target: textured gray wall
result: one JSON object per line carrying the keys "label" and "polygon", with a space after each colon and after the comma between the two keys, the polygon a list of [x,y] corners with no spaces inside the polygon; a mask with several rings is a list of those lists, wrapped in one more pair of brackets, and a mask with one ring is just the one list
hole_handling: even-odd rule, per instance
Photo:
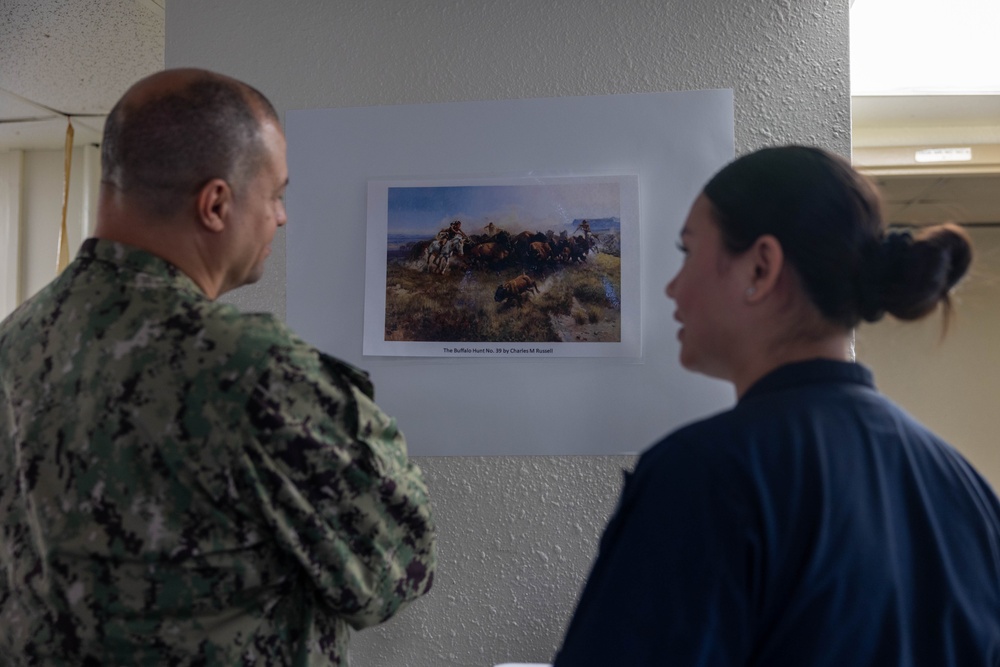
{"label": "textured gray wall", "polygon": [[[734,88],[738,154],[772,143],[811,143],[850,155],[848,0],[688,0],[420,0],[297,0],[278,3],[271,0],[170,0],[167,8],[165,65],[207,67],[250,82],[266,93],[280,110],[410,103],[630,93],[717,88]],[[419,462],[427,474],[440,532],[441,563],[433,593],[384,626],[357,634],[352,641],[353,666],[487,666],[506,661],[548,661],[557,647],[609,512],[613,509],[627,457],[423,458]],[[284,238],[279,234],[265,279],[232,297],[242,308],[284,313]]]}

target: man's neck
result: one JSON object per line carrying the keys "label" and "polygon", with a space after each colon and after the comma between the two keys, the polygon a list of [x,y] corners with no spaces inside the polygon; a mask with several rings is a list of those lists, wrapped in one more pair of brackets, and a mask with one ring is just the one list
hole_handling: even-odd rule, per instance
{"label": "man's neck", "polygon": [[131,205],[122,194],[102,188],[94,237],[125,244],[148,252],[174,265],[184,273],[211,299],[216,299],[223,291],[223,276],[213,269],[213,254],[197,230],[191,230],[192,221],[180,218],[175,219],[155,215],[139,207]]}

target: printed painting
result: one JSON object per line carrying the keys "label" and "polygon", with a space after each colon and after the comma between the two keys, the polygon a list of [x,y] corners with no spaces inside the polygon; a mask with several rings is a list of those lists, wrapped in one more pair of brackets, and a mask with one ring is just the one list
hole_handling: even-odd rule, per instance
{"label": "printed painting", "polygon": [[613,176],[513,180],[472,183],[380,182],[369,184],[370,226],[369,243],[384,243],[384,284],[367,286],[384,294],[380,332],[365,332],[379,337],[383,353],[397,354],[485,356],[568,355],[622,355],[623,330],[636,325],[626,306],[637,298],[630,277],[637,274],[637,254],[628,251],[637,233],[637,177]]}

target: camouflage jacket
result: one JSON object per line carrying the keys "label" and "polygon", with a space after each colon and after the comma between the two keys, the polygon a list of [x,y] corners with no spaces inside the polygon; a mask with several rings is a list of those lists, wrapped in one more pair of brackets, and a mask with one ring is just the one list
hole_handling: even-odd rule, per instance
{"label": "camouflage jacket", "polygon": [[249,315],[209,299],[177,268],[143,251],[91,238],[63,274],[0,324],[0,663],[20,665],[205,665],[345,665],[348,629],[379,623],[431,588],[435,563],[434,531],[421,472],[407,459],[404,440],[395,423],[374,405],[368,376],[304,343],[271,315]]}

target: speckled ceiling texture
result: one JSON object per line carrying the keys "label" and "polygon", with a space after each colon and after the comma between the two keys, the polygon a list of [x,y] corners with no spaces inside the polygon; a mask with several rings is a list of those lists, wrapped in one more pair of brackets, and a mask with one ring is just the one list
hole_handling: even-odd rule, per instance
{"label": "speckled ceiling texture", "polygon": [[[140,78],[163,68],[164,18],[160,0],[1,0],[0,12],[0,121],[29,119],[61,118],[45,111],[44,107],[69,115],[105,115],[129,85]],[[0,146],[12,148],[50,148],[42,137],[20,147],[10,135],[15,130],[6,122],[0,125]],[[56,147],[60,141],[66,122],[52,123]],[[93,123],[98,135],[104,120],[99,118]],[[25,137],[34,137],[35,129],[21,133]]]}

